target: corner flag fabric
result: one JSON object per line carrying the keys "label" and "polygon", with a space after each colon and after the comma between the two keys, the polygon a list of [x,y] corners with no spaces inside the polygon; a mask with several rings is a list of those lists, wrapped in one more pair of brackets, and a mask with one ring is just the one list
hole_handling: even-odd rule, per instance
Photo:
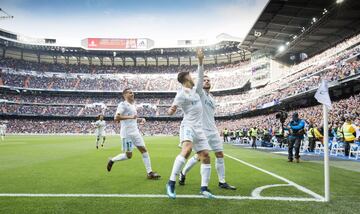
{"label": "corner flag fabric", "polygon": [[326,80],[322,80],[321,84],[317,91],[315,95],[315,97],[318,102],[323,104],[329,108],[327,109],[332,109],[332,106],[329,94],[328,88],[328,84]]}

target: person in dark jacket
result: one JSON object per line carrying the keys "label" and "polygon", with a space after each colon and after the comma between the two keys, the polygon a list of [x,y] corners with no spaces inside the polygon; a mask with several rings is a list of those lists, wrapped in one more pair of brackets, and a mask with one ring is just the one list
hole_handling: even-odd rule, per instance
{"label": "person in dark jacket", "polygon": [[304,137],[305,129],[304,131],[305,125],[305,124],[304,120],[300,119],[298,114],[299,113],[295,112],[292,117],[292,121],[289,124],[289,129],[290,133],[288,139],[289,137],[288,156],[288,162],[293,162],[293,150],[295,147],[295,157],[296,163],[300,163],[300,154],[299,156],[301,142]]}

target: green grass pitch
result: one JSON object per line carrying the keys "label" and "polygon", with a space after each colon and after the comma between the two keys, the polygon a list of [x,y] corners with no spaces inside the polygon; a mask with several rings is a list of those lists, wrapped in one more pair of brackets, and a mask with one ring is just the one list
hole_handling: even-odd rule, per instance
{"label": "green grass pitch", "polygon": [[[179,152],[177,137],[145,137],[146,144],[151,158],[153,169],[162,175],[162,179],[157,181],[147,180],[144,166],[139,152],[134,150],[133,159],[116,163],[111,173],[106,172],[106,164],[109,158],[121,152],[121,146],[118,136],[109,136],[104,148],[95,150],[95,136],[7,136],[5,141],[0,143],[0,193],[67,194],[144,194],[165,195],[165,184],[168,180],[174,159]],[[331,202],[327,203],[312,201],[297,201],[216,199],[180,198],[173,200],[166,198],[75,197],[0,197],[0,213],[159,213],[280,213],[284,212],[299,213],[360,213],[359,203],[360,189],[360,173],[331,166]],[[308,162],[303,162],[299,164],[287,163],[284,156],[225,145],[225,153],[231,156],[276,174],[296,183],[318,194],[323,195],[323,164]],[[215,195],[250,197],[253,190],[261,186],[286,183],[279,179],[230,158],[225,157],[226,178],[229,183],[238,187],[236,191],[221,190],[217,186],[218,181],[214,165],[209,187]],[[270,197],[282,197],[311,198],[313,197],[291,186],[267,188],[261,192],[261,196]],[[177,195],[198,195],[200,183],[199,164],[187,175],[187,184],[183,186],[177,186]]]}

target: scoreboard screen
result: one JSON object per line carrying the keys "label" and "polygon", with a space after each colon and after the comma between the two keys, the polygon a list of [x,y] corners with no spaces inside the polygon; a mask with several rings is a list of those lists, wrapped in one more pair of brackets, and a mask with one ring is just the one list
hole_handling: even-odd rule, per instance
{"label": "scoreboard screen", "polygon": [[87,38],[82,40],[82,47],[87,48],[85,49],[113,50],[124,50],[149,49],[152,42],[149,42],[149,39],[141,38],[120,39],[116,38]]}

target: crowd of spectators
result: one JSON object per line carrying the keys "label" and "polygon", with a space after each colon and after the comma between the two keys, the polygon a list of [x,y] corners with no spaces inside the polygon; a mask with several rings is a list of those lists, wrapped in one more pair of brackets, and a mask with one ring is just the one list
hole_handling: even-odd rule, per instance
{"label": "crowd of spectators", "polygon": [[[19,104],[37,104],[60,105],[73,105],[82,104],[103,103],[108,106],[116,105],[123,100],[120,94],[116,97],[92,96],[81,94],[71,96],[67,95],[60,95],[38,94],[39,95],[33,94],[26,94],[22,93],[14,94],[4,94],[0,92],[1,99],[13,102]],[[148,103],[157,105],[160,104],[170,104],[173,98],[152,98],[149,94],[148,98],[135,98],[141,103]]]}
{"label": "crowd of spectators", "polygon": [[[95,134],[95,127],[91,123],[96,121],[94,117],[94,121],[88,120],[43,120],[21,119],[13,119],[7,121],[7,133],[35,134]],[[177,135],[180,122],[178,121],[148,121],[143,125],[139,125],[140,132],[146,136],[157,135]],[[112,121],[107,121],[105,130],[107,134],[120,134],[120,125]]]}
{"label": "crowd of spectators", "polygon": [[[120,91],[125,88],[131,88],[136,91],[162,91],[177,90],[180,86],[176,80],[176,74],[167,73],[161,74],[151,74],[141,73],[124,75],[122,74],[108,74],[104,75],[98,74],[88,75],[90,74],[76,74],[54,73],[15,69],[16,66],[11,66],[6,63],[8,60],[16,64],[12,59],[4,59],[0,61],[2,69],[0,73],[0,83],[7,86],[12,86],[28,88],[34,88],[68,90],[89,90],[112,91]],[[344,48],[354,43],[345,42],[348,45],[331,51],[331,55],[326,51],[316,56],[317,61],[310,59],[290,68],[288,74],[277,81],[269,83],[264,88],[258,88],[238,96],[241,100],[245,100],[250,97],[254,99],[254,94],[258,103],[252,102],[252,106],[248,106],[247,109],[251,109],[265,103],[305,91],[317,86],[320,79],[325,78],[332,82],[360,72],[359,64],[360,45],[354,45],[348,49],[342,50]],[[249,80],[249,76],[245,75],[244,68],[235,67],[239,65],[235,63],[231,66],[216,67],[218,70],[209,70],[209,75],[212,80],[213,90],[241,87]],[[177,71],[187,71],[192,72],[196,70],[195,66],[180,66]],[[226,100],[233,100],[231,96],[226,98],[222,98],[222,101]],[[129,66],[136,70],[136,66]],[[342,52],[333,52],[336,50]],[[222,70],[224,72],[216,72]]]}
{"label": "crowd of spectators", "polygon": [[[264,104],[273,102],[274,105],[282,99],[307,91],[314,89],[319,86],[320,80],[325,79],[331,82],[338,81],[347,77],[360,74],[360,61],[357,54],[360,54],[360,48],[356,47],[349,52],[343,53],[328,62],[324,65],[321,65],[319,69],[312,69],[308,68],[279,82],[271,83],[270,85],[260,89],[253,89],[237,95],[215,96],[215,100],[218,105],[216,115],[223,115],[236,113],[253,110],[259,108],[263,108]],[[121,98],[102,98],[88,97],[90,98],[51,96],[53,97],[45,96],[15,95],[7,95],[2,98],[10,101],[17,102],[17,104],[1,104],[1,106],[7,113],[18,114],[30,114],[33,108],[33,113],[54,115],[93,116],[102,113],[108,116],[113,114],[117,105],[121,100]],[[140,108],[140,116],[162,116],[166,115],[166,107],[170,105],[173,99],[169,98],[161,99],[157,98],[138,99],[139,104],[146,103],[160,107],[158,108]],[[85,106],[77,106],[80,104],[89,104],[101,101],[109,107],[107,109],[91,108],[85,108]],[[171,86],[171,81],[166,79],[161,79],[160,84],[168,83],[167,87]],[[40,104],[55,104],[59,105],[64,104],[64,106],[49,106]],[[268,89],[273,89],[270,94]],[[147,84],[152,88],[153,84]],[[177,115],[182,115],[179,111]],[[90,82],[84,85],[92,84]],[[37,105],[28,105],[37,103]],[[158,105],[161,101],[162,105]],[[271,87],[273,85],[278,87]],[[27,103],[25,106],[23,103]],[[53,83],[56,84],[55,80]]]}
{"label": "crowd of spectators", "polygon": [[[110,117],[114,116],[117,106],[107,106],[105,109],[101,106],[72,105],[30,105],[26,104],[4,103],[0,103],[0,108],[3,114],[22,115],[31,115],[54,116],[69,116],[73,117],[82,116],[92,116],[96,117],[100,114]],[[159,116],[163,116],[167,113],[164,111],[160,113],[156,110],[158,109],[151,106],[144,105],[137,108],[138,116],[144,117]],[[179,110],[179,115],[181,112]]]}
{"label": "crowd of spectators", "polygon": [[[345,115],[349,115],[358,126],[360,125],[360,93],[355,95],[349,98],[340,100],[332,103],[332,108],[329,112],[329,120],[330,127],[340,127],[344,123],[344,119]],[[226,128],[233,130],[242,129],[249,129],[253,127],[256,127],[260,129],[271,130],[270,132],[273,132],[277,130],[281,127],[280,121],[275,117],[275,113],[263,115],[236,120],[224,121],[218,123],[219,130]],[[292,115],[295,111],[299,113],[299,117],[314,125],[320,128],[323,124],[322,109],[322,105],[317,105],[315,106],[297,109],[294,109],[288,112],[289,116],[285,122],[285,125],[289,123]]]}
{"label": "crowd of spectators", "polygon": [[[46,75],[38,72],[28,71],[17,71],[11,68],[3,67],[0,71],[0,78],[3,85],[26,88],[50,89],[61,90],[86,90],[109,91],[121,91],[126,88],[131,88],[136,91],[174,91],[181,87],[180,86],[176,79],[176,74],[131,74],[127,75],[113,74],[102,75],[98,74],[89,75],[89,74],[78,75],[70,74],[64,74],[46,73]],[[224,72],[220,75],[211,73],[207,74],[211,77],[214,86],[213,89],[240,88],[249,80],[249,76],[240,71],[230,71]],[[193,73],[197,70],[187,70],[188,72]]]}
{"label": "crowd of spectators", "polygon": [[[76,120],[43,120],[13,119],[8,121],[8,133],[50,133],[54,134],[69,133],[89,134],[94,132],[94,128],[90,123],[94,121]],[[273,132],[279,129],[281,123],[275,118],[275,113],[233,120],[220,120],[216,122],[220,133],[225,127],[230,130],[247,129],[254,127],[269,130]],[[360,125],[360,93],[349,98],[333,102],[332,110],[329,111],[329,123],[331,127],[338,127],[343,124],[345,115],[350,115],[354,120],[354,124]],[[177,135],[179,132],[180,121],[148,121],[144,125],[140,125],[140,129],[144,135]],[[317,126],[322,126],[322,106],[320,105],[310,107],[290,110],[287,114],[292,115],[293,112],[298,112],[301,118],[306,120]],[[106,131],[111,134],[119,133],[119,125],[112,121],[108,121]],[[289,123],[290,117],[286,120],[285,124]]]}
{"label": "crowd of spectators", "polygon": [[[146,65],[129,66],[117,65],[102,65],[74,64],[54,63],[42,62],[40,63],[36,62],[10,58],[4,58],[0,60],[0,67],[4,67],[11,68],[17,70],[27,70],[41,72],[41,73],[48,72],[56,73],[77,74],[166,74],[171,73],[175,74],[181,71],[192,71],[197,69],[197,64],[189,65]],[[249,60],[244,62],[229,63],[207,64],[204,65],[205,69],[217,72],[227,71],[229,69],[237,68],[240,66],[244,66],[249,64]]]}
{"label": "crowd of spectators", "polygon": [[331,83],[334,83],[350,76],[358,75],[360,72],[360,45],[350,50],[328,59],[325,63],[317,66],[312,66],[298,72],[298,73],[291,75],[269,84],[262,88],[258,89],[253,89],[237,95],[216,97],[216,102],[222,104],[219,109],[219,113],[226,113],[230,109],[236,112],[240,112],[252,110],[259,108],[263,108],[264,104],[271,103],[276,103],[285,98],[307,91],[314,89],[318,87],[322,79],[325,79]]}

